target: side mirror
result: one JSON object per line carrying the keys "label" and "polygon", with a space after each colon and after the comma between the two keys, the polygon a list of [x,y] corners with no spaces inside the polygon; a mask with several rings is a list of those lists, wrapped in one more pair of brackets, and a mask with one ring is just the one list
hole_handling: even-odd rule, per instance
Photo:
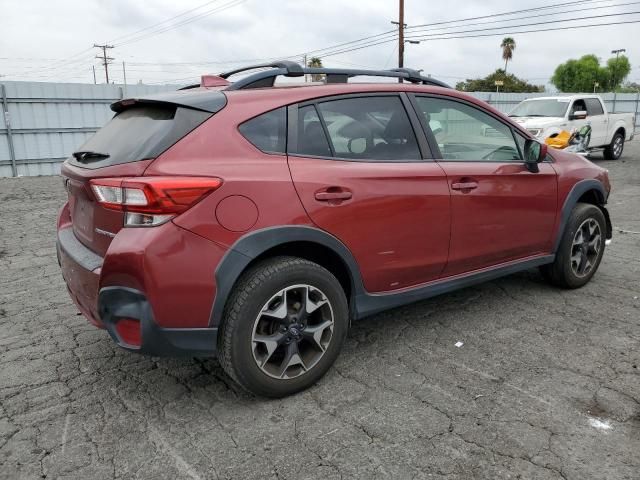
{"label": "side mirror", "polygon": [[526,168],[533,173],[538,173],[539,171],[538,163],[542,162],[546,158],[548,149],[547,145],[532,139],[528,139],[525,143],[524,150],[524,159]]}
{"label": "side mirror", "polygon": [[579,110],[581,111],[576,111],[571,114],[569,118],[571,120],[579,120],[586,119],[587,117],[587,112],[583,110]]}

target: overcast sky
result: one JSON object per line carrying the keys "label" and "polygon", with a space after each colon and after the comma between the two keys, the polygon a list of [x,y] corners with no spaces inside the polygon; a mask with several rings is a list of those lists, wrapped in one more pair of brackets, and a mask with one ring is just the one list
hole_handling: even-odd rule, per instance
{"label": "overcast sky", "polygon": [[[217,0],[204,5],[207,0],[108,0],[3,0],[1,8],[0,71],[3,80],[23,80],[93,82],[91,66],[95,64],[98,83],[104,82],[104,69],[93,56],[100,52],[91,45],[106,42],[117,46],[107,52],[115,59],[110,71],[112,81],[122,82],[122,61],[126,61],[128,82],[158,83],[167,81],[191,83],[203,73],[215,73],[254,60],[295,55],[382,33],[394,28],[389,22],[397,17],[397,0]],[[430,40],[406,46],[405,66],[420,69],[452,84],[464,78],[483,76],[502,66],[500,43],[503,36],[511,35],[518,44],[508,70],[536,84],[545,84],[558,63],[590,53],[607,60],[612,49],[626,48],[633,68],[629,80],[640,81],[640,23],[550,32],[516,33],[521,30],[585,24],[640,20],[640,14],[606,17],[575,22],[545,23],[554,20],[640,11],[640,2],[615,0],[583,2],[582,8],[573,6],[514,15],[489,17],[458,24],[452,23],[429,27]],[[510,2],[497,0],[452,0],[445,2],[406,0],[406,22],[409,26],[484,16],[562,3],[558,0]],[[397,41],[324,57],[324,66],[390,68],[397,65]],[[480,29],[476,34],[488,34],[487,27],[541,22],[533,27],[502,29],[497,35],[477,38],[434,40],[432,35]],[[159,26],[153,26],[190,9],[196,9]],[[170,65],[180,62],[212,62],[208,64]],[[160,27],[175,27],[158,34]],[[612,7],[586,11],[587,7]],[[381,36],[374,40],[384,41],[389,37]],[[176,27],[177,22],[189,22]]]}

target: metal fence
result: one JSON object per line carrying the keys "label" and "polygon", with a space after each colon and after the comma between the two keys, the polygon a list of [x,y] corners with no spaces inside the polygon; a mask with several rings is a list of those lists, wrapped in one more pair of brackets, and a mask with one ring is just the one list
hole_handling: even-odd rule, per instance
{"label": "metal fence", "polygon": [[[34,82],[2,82],[0,86],[2,113],[0,117],[0,177],[15,176],[50,175],[59,173],[62,161],[113,116],[108,104],[128,96],[136,96],[178,89],[176,85],[151,86],[147,85],[102,85]],[[640,128],[640,94],[623,94],[607,93],[601,95],[609,112],[636,112],[636,128]],[[549,95],[542,93],[523,94],[511,93],[479,92],[471,94],[486,101],[506,113],[526,98]]]}
{"label": "metal fence", "polygon": [[177,86],[121,85],[103,85],[32,82],[2,82],[0,86],[2,114],[0,118],[0,177],[18,176],[50,175],[59,173],[62,161],[112,117],[113,113],[109,108],[110,104],[127,96],[135,96],[177,89]]}

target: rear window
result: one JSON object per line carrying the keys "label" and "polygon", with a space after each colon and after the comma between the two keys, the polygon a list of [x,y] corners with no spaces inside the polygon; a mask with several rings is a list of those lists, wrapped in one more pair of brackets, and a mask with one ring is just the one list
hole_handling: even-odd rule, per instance
{"label": "rear window", "polygon": [[282,107],[275,110],[270,111],[245,122],[239,126],[240,133],[251,143],[260,150],[266,153],[286,153],[286,108]]}
{"label": "rear window", "polygon": [[212,113],[166,104],[168,105],[140,105],[129,108],[117,114],[102,128],[76,151],[83,152],[94,152],[105,156],[88,156],[81,161],[72,156],[68,162],[84,168],[97,168],[154,158],[158,156],[187,134],[212,116]]}

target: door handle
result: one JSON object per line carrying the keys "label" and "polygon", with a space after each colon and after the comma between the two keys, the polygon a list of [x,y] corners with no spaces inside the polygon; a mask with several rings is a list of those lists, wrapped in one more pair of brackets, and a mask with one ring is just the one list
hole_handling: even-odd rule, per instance
{"label": "door handle", "polygon": [[464,182],[456,182],[452,183],[451,188],[454,190],[470,190],[475,189],[478,187],[478,183],[475,181],[468,181]]}
{"label": "door handle", "polygon": [[319,201],[347,200],[352,198],[352,192],[338,187],[331,187],[327,189],[319,191],[315,193],[315,199]]}

